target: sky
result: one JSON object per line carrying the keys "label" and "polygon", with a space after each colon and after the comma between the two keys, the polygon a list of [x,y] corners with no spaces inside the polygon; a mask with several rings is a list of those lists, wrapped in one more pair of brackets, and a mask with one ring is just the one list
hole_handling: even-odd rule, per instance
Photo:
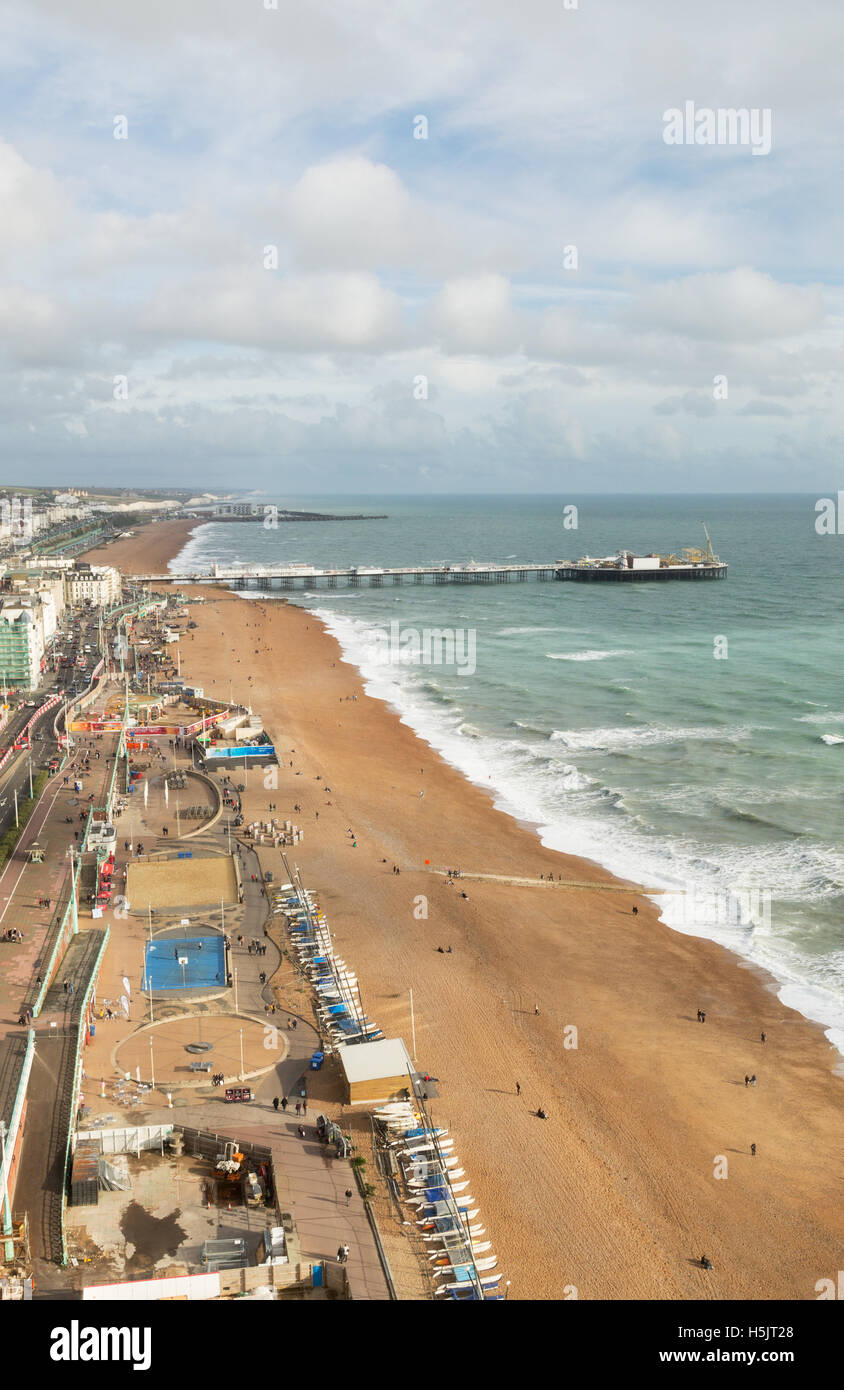
{"label": "sky", "polygon": [[[29,0],[0,6],[0,479],[6,483],[105,484],[318,493],[833,491],[842,484],[842,127],[844,10],[835,0],[709,0],[447,0],[146,0],[138,6],[95,0]],[[707,144],[707,112],[753,112],[758,139]],[[683,116],[682,143],[668,143],[674,110]]]}

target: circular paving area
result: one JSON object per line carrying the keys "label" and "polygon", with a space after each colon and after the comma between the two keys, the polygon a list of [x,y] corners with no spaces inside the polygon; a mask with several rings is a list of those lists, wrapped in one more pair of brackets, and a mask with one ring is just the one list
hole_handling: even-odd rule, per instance
{"label": "circular paving area", "polygon": [[[154,1024],[131,1035],[119,1045],[116,1054],[116,1066],[123,1073],[129,1072],[134,1081],[139,1067],[141,1082],[151,1081],[151,1040],[156,1088],[209,1085],[210,1074],[222,1072],[230,1084],[236,1084],[241,1070],[241,1030],[243,1050],[243,1068],[245,1075],[262,1072],[278,1064],[286,1054],[287,1042],[285,1033],[244,1017],[191,1015]],[[191,1071],[190,1064],[198,1061],[210,1063],[209,1072]],[[187,1051],[187,1045],[212,1043],[211,1049],[198,1052]]]}

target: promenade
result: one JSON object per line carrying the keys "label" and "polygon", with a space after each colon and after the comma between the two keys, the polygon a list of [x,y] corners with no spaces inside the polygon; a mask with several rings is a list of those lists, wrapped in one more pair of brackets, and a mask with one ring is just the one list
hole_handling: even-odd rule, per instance
{"label": "promenade", "polygon": [[[71,937],[39,1016],[33,1020],[36,1043],[14,1212],[28,1211],[36,1287],[59,1297],[93,1278],[84,1269],[60,1268],[60,1215],[67,1127],[78,1118],[69,1114],[79,1003],[106,926],[110,933],[95,996],[95,1031],[83,1053],[80,1128],[169,1121],[267,1145],[273,1150],[280,1208],[293,1213],[304,1258],[334,1260],[340,1244],[349,1244],[348,1279],[352,1298],[387,1299],[389,1292],[363,1202],[348,1161],[331,1159],[315,1133],[317,1106],[338,1114],[338,1106],[320,1095],[326,1076],[309,1072],[309,1058],[320,1042],[309,1021],[309,997],[296,993],[297,1010],[268,1012],[289,969],[278,944],[263,934],[268,912],[257,853],[228,836],[226,820],[188,841],[174,836],[173,806],[166,807],[158,771],[191,765],[163,739],[140,757],[147,765],[148,797],[136,789],[116,823],[115,896],[102,919],[93,919],[88,901],[79,903],[79,935]],[[37,988],[57,904],[65,902],[70,880],[70,850],[91,792],[96,806],[104,803],[117,737],[106,735],[92,740],[92,756],[80,797],[72,789],[83,751],[48,786],[0,880],[0,914],[23,932],[23,943],[0,943],[0,1115],[5,1116],[27,1030],[18,1024],[21,1007]],[[237,972],[237,1012],[232,988],[153,994],[152,1004],[142,988],[144,943],[176,929],[178,907],[153,914],[125,905],[117,895],[142,843],[145,863],[155,864],[157,855],[228,856],[231,846],[241,868],[243,903],[188,907],[191,933],[220,932],[223,920],[232,945],[230,963]],[[203,1037],[227,1027],[231,1036],[243,1033],[245,1074],[256,1095],[250,1106],[228,1106],[206,1076],[191,1074],[185,1058],[169,1081],[170,1106],[163,1079],[151,1090],[149,1036],[164,1040],[168,1029],[191,1033],[191,1019]],[[238,1083],[240,1069],[236,1044],[218,1050],[229,1083]],[[244,801],[249,816],[267,813],[267,802],[259,778]],[[293,1097],[304,1088],[309,1100],[305,1139],[299,1136]],[[35,838],[45,850],[44,863],[28,863],[28,847]],[[143,1087],[125,1064],[127,1049],[135,1049]],[[275,1095],[292,1097],[287,1117],[271,1105]],[[254,937],[266,945],[266,954],[249,953],[247,943]],[[69,1224],[84,1220],[84,1209],[68,1209]],[[129,1018],[119,1009],[128,983]],[[176,1036],[167,1045],[185,1054]],[[196,830],[196,823],[182,822],[182,831]],[[157,1043],[163,1065],[168,1047]]]}

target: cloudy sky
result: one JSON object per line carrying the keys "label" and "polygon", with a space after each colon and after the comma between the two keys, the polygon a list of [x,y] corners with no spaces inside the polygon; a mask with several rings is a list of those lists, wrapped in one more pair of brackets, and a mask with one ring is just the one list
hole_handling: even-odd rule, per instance
{"label": "cloudy sky", "polygon": [[[827,491],[842,485],[841,129],[844,10],[835,0],[646,0],[374,0],[189,0],[28,0],[0,7],[0,424],[4,481],[259,487],[284,492]],[[756,155],[748,144],[666,144],[664,113],[693,101],[695,110],[770,111],[772,150]]]}

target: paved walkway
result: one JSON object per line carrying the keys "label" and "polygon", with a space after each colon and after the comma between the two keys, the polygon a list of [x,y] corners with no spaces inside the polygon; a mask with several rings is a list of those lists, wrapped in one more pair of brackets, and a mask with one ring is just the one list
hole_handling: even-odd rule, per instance
{"label": "paved walkway", "polygon": [[[334,1261],[339,1245],[348,1242],[350,1253],[347,1269],[352,1299],[387,1300],[390,1295],[371,1228],[349,1161],[335,1159],[317,1137],[315,1122],[320,1106],[309,1098],[307,1116],[298,1120],[293,1109],[302,1079],[308,1089],[308,1063],[318,1040],[314,1031],[303,1019],[288,1037],[290,1049],[285,1059],[259,1085],[253,1103],[236,1107],[214,1100],[199,1103],[176,1099],[173,1108],[145,1109],[139,1123],[175,1122],[235,1138],[268,1145],[273,1151],[279,1207],[293,1213],[303,1255]],[[292,1098],[287,1113],[273,1110],[272,1100],[275,1095]],[[344,1193],[350,1187],[353,1194],[348,1208]],[[303,1140],[297,1131],[300,1124],[305,1126],[306,1136]]]}
{"label": "paved walkway", "polygon": [[[266,1049],[270,1072],[253,1084],[257,1098],[249,1106],[228,1106],[207,1083],[174,1095],[174,1108],[146,1104],[115,1116],[115,1122],[171,1121],[268,1145],[273,1150],[280,1208],[294,1214],[303,1256],[333,1261],[341,1243],[351,1247],[347,1270],[352,1298],[386,1300],[389,1293],[365,1209],[349,1161],[332,1158],[316,1136],[315,1117],[322,1107],[336,1119],[337,1105],[314,1098],[328,1093],[326,1077],[309,1072],[309,1060],[320,1040],[309,1020],[311,1004],[308,993],[297,993],[297,981],[277,944],[263,933],[268,914],[256,851],[245,843],[240,846],[244,903],[226,914],[226,929],[232,942],[231,963],[238,971],[238,1009],[278,1027],[281,1047]],[[29,1210],[36,1277],[41,1288],[68,1288],[68,1275],[48,1263],[55,1258],[68,1116],[65,1100],[73,1055],[72,1013],[80,998],[94,931],[107,924],[112,929],[97,996],[118,998],[125,973],[133,983],[132,1022],[100,1023],[82,1061],[88,1075],[84,1090],[93,1116],[114,1108],[114,1102],[99,1100],[97,1078],[113,1076],[113,1049],[148,1013],[148,1000],[137,990],[146,923],[133,915],[122,919],[107,911],[104,922],[92,921],[88,904],[80,903],[80,936],[73,940],[36,1025],[36,1044],[21,1169],[14,1208]],[[48,784],[41,804],[25,830],[16,855],[0,876],[0,920],[24,931],[24,943],[0,943],[0,1039],[8,1037],[14,1050],[24,1031],[16,1024],[21,1004],[41,965],[51,917],[67,872],[67,850],[92,790],[101,806],[116,739],[105,736],[92,744],[101,754],[83,778],[84,790],[74,807],[72,787],[63,785],[67,769]],[[118,822],[116,889],[126,860],[123,840],[143,841],[149,850],[168,847],[158,839],[162,812],[135,792]],[[192,843],[198,852],[229,847],[225,821]],[[281,979],[285,1004],[301,999],[295,1029],[287,1026],[294,1012],[264,1013],[277,996]],[[28,864],[24,850],[37,837],[47,852],[44,864]],[[293,1106],[303,1084],[309,1092],[307,1117],[298,1122]],[[266,955],[249,954],[246,943],[255,937],[267,946]],[[275,1095],[292,1098],[287,1115],[272,1108]],[[77,993],[68,997],[63,988],[65,979],[77,977]],[[40,906],[40,897],[52,897],[52,909]],[[231,1008],[234,1000],[222,998],[218,1006]],[[306,1126],[305,1139],[298,1134],[299,1122]],[[347,1207],[345,1189],[353,1194]],[[11,1053],[5,1071],[11,1075]]]}
{"label": "paved walkway", "polygon": [[[102,932],[90,936],[84,930],[72,943],[63,972],[60,964],[57,984],[50,990],[46,1007],[34,1024],[36,1048],[27,1096],[27,1110],[21,1161],[13,1205],[15,1213],[28,1211],[34,1270],[39,1284],[56,1273],[54,1262],[61,1253],[60,1214],[66,1143],[71,1117],[70,1109],[76,1034],[73,1018]],[[85,790],[78,798],[63,780],[69,769],[51,779],[0,876],[0,927],[17,926],[25,935],[22,943],[0,942],[0,1038],[13,1050],[26,1035],[17,1022],[23,1002],[32,990],[37,974],[46,967],[52,918],[69,877],[68,844],[74,844],[73,831],[82,827],[79,811],[87,810],[89,792],[94,791],[96,804],[102,804],[107,776],[104,762],[117,740],[105,738],[95,745],[102,753],[81,776]],[[27,849],[36,838],[45,852],[45,862],[30,864]],[[70,997],[61,987],[65,978],[74,978],[77,991]],[[81,749],[74,760],[76,768],[81,762]],[[48,908],[39,900],[52,899]]]}

